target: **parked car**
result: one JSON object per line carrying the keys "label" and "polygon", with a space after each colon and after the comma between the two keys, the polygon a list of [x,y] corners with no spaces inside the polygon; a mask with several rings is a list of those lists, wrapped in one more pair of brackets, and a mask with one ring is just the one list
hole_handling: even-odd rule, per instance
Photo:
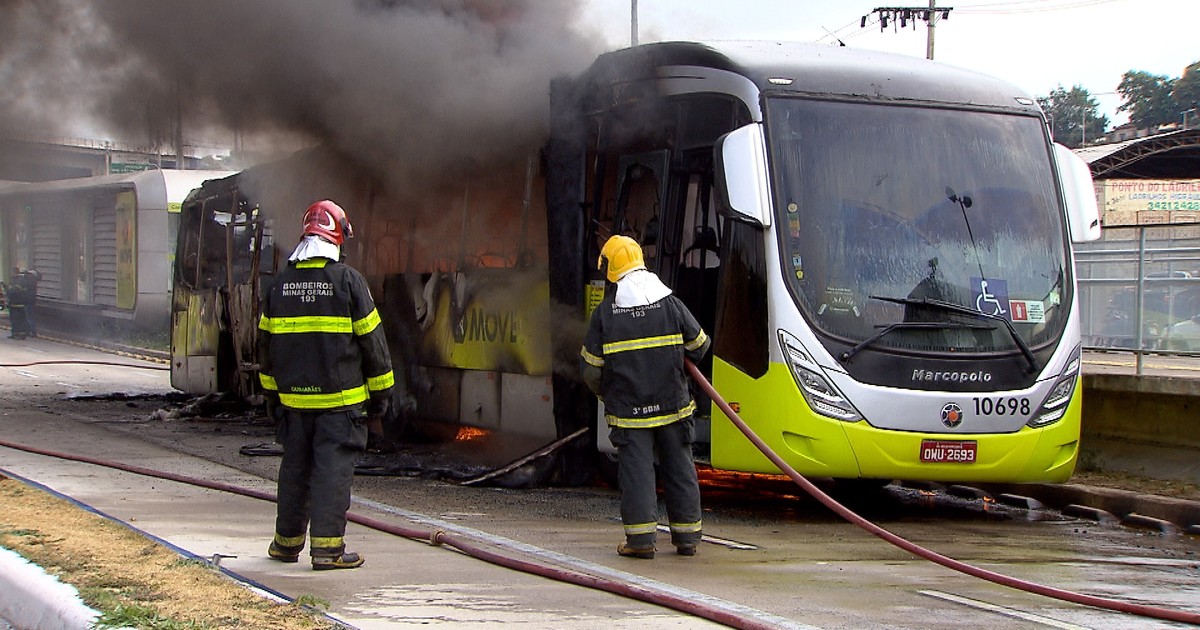
{"label": "parked car", "polygon": [[1190,319],[1179,322],[1169,327],[1163,339],[1166,349],[1180,351],[1200,351],[1200,314]]}
{"label": "parked car", "polygon": [[[1137,300],[1137,288],[1130,287],[1118,290],[1110,297],[1101,329],[1101,345],[1117,348],[1134,348],[1136,344]],[[1165,289],[1148,289],[1143,290],[1142,341],[1144,349],[1154,348],[1161,333],[1166,330],[1169,318],[1169,294]]]}

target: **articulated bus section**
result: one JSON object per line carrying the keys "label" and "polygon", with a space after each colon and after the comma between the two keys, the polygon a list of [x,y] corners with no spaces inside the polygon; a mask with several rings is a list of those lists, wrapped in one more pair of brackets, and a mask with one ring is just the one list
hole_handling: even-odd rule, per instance
{"label": "articulated bus section", "polygon": [[[1099,226],[1088,166],[1050,138],[1043,114],[1028,93],[989,77],[908,57],[803,44],[666,42],[602,54],[586,72],[551,85],[549,133],[537,156],[522,155],[485,173],[401,191],[339,156],[318,160],[312,153],[205,184],[184,203],[175,275],[173,384],[188,392],[229,391],[253,398],[255,300],[298,238],[298,211],[314,199],[333,198],[347,209],[357,234],[344,253],[371,281],[402,383],[394,408],[415,418],[552,440],[588,433],[559,450],[549,464],[564,483],[586,480],[609,446],[596,400],[578,379],[578,354],[589,313],[607,288],[597,262],[600,246],[614,233],[639,241],[648,265],[688,305],[715,343],[700,368],[762,438],[804,474],[841,478],[1062,482],[1074,470],[1080,428],[1079,329],[1070,243],[1097,238]],[[778,472],[702,395],[695,450],[715,467],[739,471]],[[921,376],[950,373],[978,374],[949,381]]]}

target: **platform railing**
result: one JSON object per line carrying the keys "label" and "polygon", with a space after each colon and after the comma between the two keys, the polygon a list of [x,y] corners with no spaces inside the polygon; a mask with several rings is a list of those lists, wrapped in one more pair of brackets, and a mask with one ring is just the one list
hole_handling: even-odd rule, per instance
{"label": "platform railing", "polygon": [[1075,254],[1084,349],[1131,353],[1136,356],[1136,374],[1143,374],[1144,357],[1151,354],[1171,356],[1200,356],[1200,223],[1177,223],[1121,227],[1106,227],[1100,241],[1075,245]]}

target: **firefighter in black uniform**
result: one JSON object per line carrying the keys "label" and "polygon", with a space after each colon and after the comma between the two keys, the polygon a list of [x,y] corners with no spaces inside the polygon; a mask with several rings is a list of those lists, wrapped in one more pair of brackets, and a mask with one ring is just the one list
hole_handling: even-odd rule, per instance
{"label": "firefighter in black uniform", "polygon": [[10,330],[9,338],[18,339],[25,339],[30,333],[30,327],[28,318],[29,298],[29,291],[27,283],[27,276],[18,268],[14,266],[10,283],[6,288],[7,304],[9,310]]}
{"label": "firefighter in black uniform", "polygon": [[613,236],[604,245],[599,263],[602,268],[607,260],[606,277],[616,285],[593,312],[581,352],[581,369],[586,384],[603,400],[611,441],[619,452],[618,481],[621,493],[620,507],[626,541],[618,546],[619,555],[647,559],[654,558],[658,515],[655,472],[656,453],[660,468],[671,541],[680,555],[694,556],[702,532],[700,493],[691,447],[695,436],[693,414],[697,406],[690,393],[683,357],[698,363],[710,347],[710,340],[684,304],[645,266],[641,247],[630,237]]}
{"label": "firefighter in black uniform", "polygon": [[394,380],[389,351],[382,326],[366,281],[357,270],[341,262],[341,244],[354,233],[343,209],[331,201],[324,200],[312,204],[305,214],[301,241],[263,300],[259,325],[260,381],[277,425],[277,439],[284,449],[278,477],[277,519],[269,556],[283,562],[296,562],[305,542],[306,530],[311,533],[310,556],[314,570],[352,568],[362,565],[363,555],[345,550],[344,535],[355,461],[367,444],[367,419],[380,417],[387,412]]}

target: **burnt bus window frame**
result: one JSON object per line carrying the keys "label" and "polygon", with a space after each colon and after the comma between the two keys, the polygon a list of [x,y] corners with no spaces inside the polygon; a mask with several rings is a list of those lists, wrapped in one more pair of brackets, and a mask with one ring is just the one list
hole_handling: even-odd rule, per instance
{"label": "burnt bus window frame", "polygon": [[[183,206],[179,223],[174,280],[178,285],[193,290],[207,290],[223,288],[228,284],[227,257],[227,242],[232,228],[234,241],[234,283],[247,282],[252,271],[255,241],[261,249],[258,271],[259,277],[274,275],[276,265],[273,234],[268,223],[262,219],[258,207],[240,199],[236,192],[195,200]],[[260,222],[262,226],[261,238],[257,233]],[[228,218],[224,221],[218,220],[218,214]]]}

